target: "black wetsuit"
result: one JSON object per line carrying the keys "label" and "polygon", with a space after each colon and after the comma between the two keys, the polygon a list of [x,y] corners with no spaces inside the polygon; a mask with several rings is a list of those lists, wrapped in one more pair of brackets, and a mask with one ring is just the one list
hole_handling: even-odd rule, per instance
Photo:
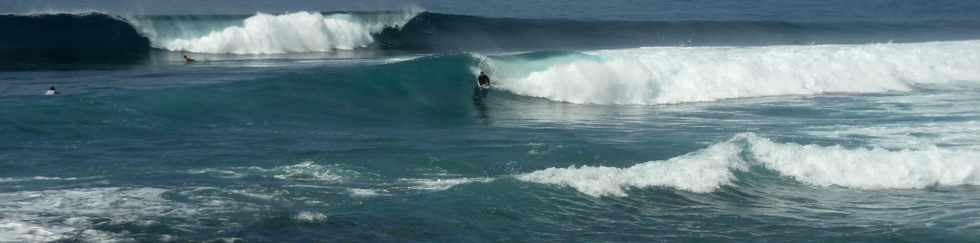
{"label": "black wetsuit", "polygon": [[479,85],[482,86],[488,86],[490,85],[490,81],[489,77],[485,74],[481,74],[478,78]]}

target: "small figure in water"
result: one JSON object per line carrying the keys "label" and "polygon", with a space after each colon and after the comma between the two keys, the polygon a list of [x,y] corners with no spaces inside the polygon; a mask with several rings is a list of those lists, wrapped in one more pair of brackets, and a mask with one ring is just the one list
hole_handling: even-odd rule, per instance
{"label": "small figure in water", "polygon": [[478,77],[478,83],[480,87],[485,89],[490,87],[491,83],[490,79],[487,74],[486,74],[482,71],[481,71],[479,76]]}
{"label": "small figure in water", "polygon": [[185,61],[185,64],[189,64],[195,62],[195,60],[189,57],[185,54],[184,53],[183,57]]}
{"label": "small figure in water", "polygon": [[59,93],[55,88],[54,86],[50,86],[50,87],[45,93],[46,96],[58,95]]}

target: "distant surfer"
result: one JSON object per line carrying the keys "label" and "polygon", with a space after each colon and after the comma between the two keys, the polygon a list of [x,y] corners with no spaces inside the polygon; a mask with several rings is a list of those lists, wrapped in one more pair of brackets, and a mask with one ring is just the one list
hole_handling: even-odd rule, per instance
{"label": "distant surfer", "polygon": [[183,57],[185,61],[185,64],[189,64],[195,62],[195,60],[189,57],[185,54],[184,53]]}
{"label": "distant surfer", "polygon": [[482,89],[486,89],[490,88],[491,83],[490,79],[487,74],[484,73],[486,72],[481,71],[478,77],[478,84]]}
{"label": "distant surfer", "polygon": [[45,93],[46,96],[49,96],[58,95],[59,93],[54,86],[50,86],[48,90]]}

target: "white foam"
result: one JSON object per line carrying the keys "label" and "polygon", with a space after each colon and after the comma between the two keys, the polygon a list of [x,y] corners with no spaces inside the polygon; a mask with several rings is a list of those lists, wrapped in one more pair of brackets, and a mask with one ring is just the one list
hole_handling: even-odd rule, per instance
{"label": "white foam", "polygon": [[975,149],[980,149],[980,122],[974,121],[967,121],[963,122],[928,123],[914,124],[893,124],[874,126],[830,126],[807,132],[812,135],[835,138],[844,138],[856,136],[869,137],[874,144],[888,148],[905,149],[912,149],[930,146],[954,146]]}
{"label": "white foam", "polygon": [[[368,19],[349,14],[333,14],[325,15],[314,12],[299,12],[277,15],[258,13],[244,20],[241,26],[234,26],[193,38],[179,38],[154,41],[154,45],[169,50],[205,53],[256,54],[268,54],[326,52],[337,50],[349,50],[365,47],[375,42],[371,34],[380,32],[387,27],[401,27],[422,10],[412,10],[387,18]],[[155,36],[154,32],[144,27],[143,31],[151,36]],[[137,21],[130,21],[139,26],[147,26]],[[151,37],[156,40],[161,37]]]}
{"label": "white foam", "polygon": [[754,136],[746,136],[751,145],[754,156],[762,165],[779,173],[805,183],[820,186],[838,186],[861,189],[908,189],[923,188],[935,185],[951,186],[962,185],[980,185],[980,151],[951,148],[941,148],[932,146],[916,149],[888,150],[880,148],[856,148],[850,149],[839,146],[824,146],[775,143],[768,139]]}
{"label": "white foam", "polygon": [[46,242],[58,240],[66,236],[66,233],[73,231],[73,228],[52,226],[51,227],[47,227],[40,225],[32,224],[28,222],[22,222],[6,219],[0,219],[0,242]]}
{"label": "white foam", "polygon": [[624,188],[666,187],[703,193],[713,191],[735,179],[732,169],[744,169],[744,164],[737,156],[741,149],[732,143],[720,143],[700,151],[677,157],[664,161],[653,161],[642,163],[626,168],[622,168],[599,166],[588,166],[561,168],[550,168],[516,176],[519,180],[538,183],[568,186],[590,196],[627,196]]}
{"label": "white foam", "polygon": [[332,164],[322,165],[312,161],[306,161],[296,164],[266,168],[255,166],[244,167],[214,168],[195,169],[187,171],[187,173],[194,174],[202,174],[225,178],[240,178],[248,176],[267,176],[283,180],[306,181],[335,182],[341,182],[350,179],[347,177],[357,176],[359,173],[355,171],[342,168],[341,166]]}
{"label": "white foam", "polygon": [[540,59],[530,59],[515,57],[487,57],[476,55],[482,62],[474,70],[485,69],[491,71],[497,88],[522,95],[574,103],[613,104],[635,104],[640,105],[711,101],[733,98],[790,95],[808,95],[837,92],[860,93],[910,90],[916,84],[980,79],[980,41],[958,41],[898,44],[832,45],[748,47],[654,47],[598,51]]}
{"label": "white foam", "polygon": [[351,188],[347,190],[349,191],[351,196],[354,197],[372,197],[384,195],[382,193],[377,190],[369,189],[355,188]]}
{"label": "white foam", "polygon": [[[665,187],[699,193],[712,192],[736,180],[734,172],[743,171],[752,166],[760,166],[803,183],[816,186],[837,186],[858,189],[915,189],[938,185],[945,186],[980,185],[980,151],[975,150],[929,146],[916,149],[890,150],[879,148],[847,148],[840,146],[803,145],[791,143],[778,143],[751,133],[736,135],[730,140],[712,145],[705,149],[663,161],[651,161],[624,168],[589,166],[545,169],[515,176],[520,180],[529,182],[567,186],[591,196],[627,196],[625,188]],[[748,161],[741,158],[741,154],[749,157]]]}
{"label": "white foam", "polygon": [[300,164],[278,167],[272,169],[280,173],[274,176],[275,178],[287,180],[310,180],[332,182],[337,182],[345,180],[344,174],[354,174],[356,172],[329,165],[326,166],[317,164],[311,161],[306,161]]}
{"label": "white foam", "polygon": [[411,184],[410,189],[418,190],[437,191],[441,191],[449,189],[456,186],[471,183],[485,183],[493,181],[493,178],[439,178],[435,179],[399,179],[400,182]]}
{"label": "white foam", "polygon": [[299,213],[293,218],[297,221],[303,223],[321,223],[326,222],[328,218],[325,214],[318,212],[303,211]]}
{"label": "white foam", "polygon": [[273,195],[262,193],[264,192],[259,192],[252,190],[245,189],[241,190],[225,190],[225,191],[253,198],[265,200],[271,200],[275,199],[278,195],[272,194]]}
{"label": "white foam", "polygon": [[94,230],[92,220],[107,218],[115,222],[130,222],[147,224],[147,220],[151,220],[165,215],[192,213],[181,209],[181,205],[162,198],[161,195],[167,190],[155,188],[90,188],[86,189],[72,189],[0,193],[0,215],[4,215],[0,222],[0,242],[44,242],[65,239],[75,239],[92,242],[134,241],[123,234]]}
{"label": "white foam", "polygon": [[223,178],[241,178],[245,176],[245,174],[232,170],[222,169],[208,168],[203,169],[195,169],[187,171],[192,174],[205,174]]}

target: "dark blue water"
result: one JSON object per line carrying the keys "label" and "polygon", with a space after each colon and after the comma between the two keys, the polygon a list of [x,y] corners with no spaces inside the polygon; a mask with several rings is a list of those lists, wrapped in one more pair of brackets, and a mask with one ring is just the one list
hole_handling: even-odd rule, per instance
{"label": "dark blue water", "polygon": [[[980,5],[972,1],[622,1],[502,1],[487,3],[444,1],[335,3],[212,1],[191,7],[185,2],[15,1],[0,4],[0,30],[13,34],[0,36],[0,238],[0,242],[796,242],[980,242],[980,68]],[[494,84],[491,90],[474,89],[476,73],[489,72]],[[52,85],[60,95],[42,95]],[[183,53],[198,61],[185,64]]]}

